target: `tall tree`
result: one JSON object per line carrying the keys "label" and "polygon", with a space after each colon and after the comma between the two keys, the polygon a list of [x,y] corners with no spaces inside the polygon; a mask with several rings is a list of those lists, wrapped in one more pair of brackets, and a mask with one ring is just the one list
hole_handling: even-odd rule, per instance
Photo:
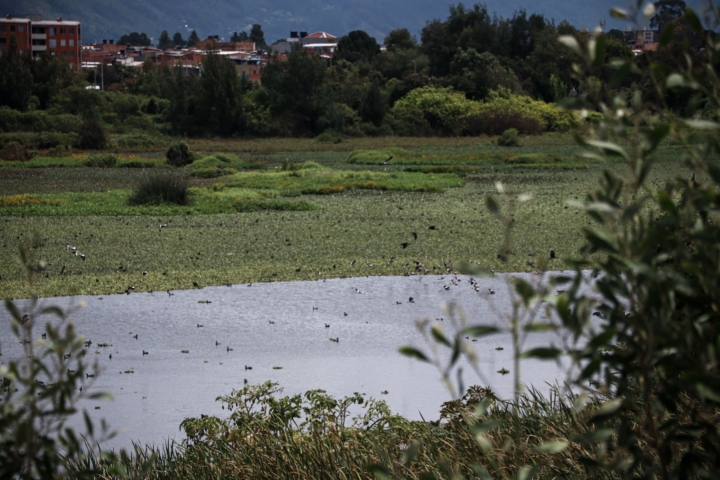
{"label": "tall tree", "polygon": [[264,33],[260,24],[253,24],[251,31],[249,35],[249,39],[256,44],[256,48],[261,48],[267,46],[264,37]]}
{"label": "tall tree", "polygon": [[391,31],[384,39],[384,43],[388,51],[403,50],[413,49],[417,47],[417,42],[414,36],[413,37],[407,28],[400,28]]}
{"label": "tall tree", "polygon": [[27,110],[33,87],[33,77],[28,63],[19,53],[16,41],[14,36],[10,36],[10,42],[7,50],[0,58],[0,105],[4,105],[17,110],[23,111]]}
{"label": "tall tree", "polygon": [[167,30],[163,30],[160,35],[158,42],[158,48],[164,50],[172,47],[172,41],[169,34]]}
{"label": "tall tree", "polygon": [[131,32],[132,33],[122,35],[119,39],[117,43],[123,45],[129,44],[135,46],[150,46],[152,42],[149,37],[145,33]]}
{"label": "tall tree", "polygon": [[381,126],[387,111],[387,102],[385,97],[380,88],[379,82],[377,80],[373,80],[366,91],[361,104],[359,113],[364,121],[373,123],[376,126]]}
{"label": "tall tree", "polygon": [[196,102],[194,110],[195,121],[199,124],[205,124],[210,131],[225,136],[243,132],[244,127],[243,110],[243,88],[239,77],[236,72],[234,62],[209,50],[202,65],[202,74],[200,78],[200,84],[199,95],[195,97]]}
{"label": "tall tree", "polygon": [[176,32],[173,37],[172,40],[173,45],[177,47],[181,47],[185,46],[186,43],[182,36],[181,32]]}
{"label": "tall tree", "polygon": [[650,27],[653,29],[662,31],[666,24],[684,15],[686,6],[686,3],[682,0],[661,0],[654,2],[655,9],[656,9],[655,13],[650,20]]}
{"label": "tall tree", "polygon": [[277,61],[271,62],[262,69],[262,85],[267,94],[267,101],[273,113],[286,118],[292,122],[294,133],[317,133],[317,121],[326,111],[332,103],[332,99],[328,96],[325,80],[327,66],[325,61],[316,56],[307,54],[302,46],[298,44],[294,44],[287,61]]}
{"label": "tall tree", "polygon": [[241,32],[234,32],[230,40],[232,42],[239,42],[248,41],[249,39],[247,32],[243,31]]}
{"label": "tall tree", "polygon": [[337,53],[338,57],[352,62],[356,62],[362,60],[371,61],[380,53],[380,49],[375,38],[368,35],[365,31],[359,30],[355,30],[350,32],[345,36],[341,38],[337,45]]}
{"label": "tall tree", "polygon": [[196,30],[192,30],[190,34],[187,42],[187,46],[190,47],[194,47],[200,40]]}

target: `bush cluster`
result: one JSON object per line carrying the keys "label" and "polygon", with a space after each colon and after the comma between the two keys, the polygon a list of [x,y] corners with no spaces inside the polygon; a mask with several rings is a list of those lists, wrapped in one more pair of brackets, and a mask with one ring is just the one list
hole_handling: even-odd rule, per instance
{"label": "bush cluster", "polygon": [[84,165],[88,167],[103,168],[109,168],[114,167],[118,164],[118,159],[116,155],[112,153],[93,153],[95,154],[90,154],[84,162]]}
{"label": "bush cluster", "polygon": [[193,162],[194,157],[189,148],[188,144],[182,141],[174,141],[169,147],[166,153],[166,160],[168,164],[177,167],[183,167]]}
{"label": "bush cluster", "polygon": [[142,205],[149,205],[172,204],[184,206],[191,204],[188,179],[172,175],[152,175],[136,186],[128,200],[128,204],[133,206]]}

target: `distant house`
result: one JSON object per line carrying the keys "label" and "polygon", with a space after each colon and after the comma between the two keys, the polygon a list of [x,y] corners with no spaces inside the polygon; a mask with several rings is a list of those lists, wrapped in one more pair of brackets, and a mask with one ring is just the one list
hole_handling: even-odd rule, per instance
{"label": "distant house", "polygon": [[269,47],[272,53],[281,54],[286,54],[290,52],[294,44],[298,43],[302,45],[306,50],[325,57],[332,57],[338,42],[340,38],[325,32],[317,32],[310,34],[303,32],[291,31],[290,36],[285,40],[272,45]]}
{"label": "distant house", "polygon": [[200,41],[196,44],[194,48],[202,50],[234,51],[247,52],[252,52],[256,51],[256,47],[255,43],[250,41],[232,42],[221,42],[218,35],[213,36],[208,36],[208,38]]}

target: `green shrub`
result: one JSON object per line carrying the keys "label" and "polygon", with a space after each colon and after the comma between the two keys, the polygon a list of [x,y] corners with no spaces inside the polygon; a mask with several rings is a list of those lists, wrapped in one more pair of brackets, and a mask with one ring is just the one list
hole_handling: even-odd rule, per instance
{"label": "green shrub", "polygon": [[333,144],[338,144],[342,142],[342,137],[332,131],[325,131],[314,138],[318,143]]}
{"label": "green shrub", "polygon": [[193,154],[191,153],[188,144],[182,141],[177,141],[172,143],[171,144],[166,153],[166,160],[168,164],[177,167],[183,167],[193,162],[194,158]]}
{"label": "green shrub", "polygon": [[497,142],[498,146],[507,147],[518,147],[519,143],[518,134],[519,134],[518,130],[514,128],[511,128],[506,130],[498,137]]}
{"label": "green shrub", "polygon": [[88,156],[84,163],[85,167],[106,168],[110,168],[116,166],[118,162],[118,159],[116,155],[112,153],[96,153]]}
{"label": "green shrub", "polygon": [[391,162],[393,159],[406,158],[409,156],[409,152],[402,148],[394,147],[377,150],[356,150],[350,153],[348,157],[347,162],[351,164],[380,165]]}
{"label": "green shrub", "polygon": [[57,158],[61,157],[65,157],[71,155],[71,150],[67,148],[63,145],[57,145],[57,146],[50,148],[47,153],[47,156]]}
{"label": "green shrub", "polygon": [[479,104],[466,98],[464,94],[456,91],[449,87],[445,88],[421,87],[410,92],[404,97],[396,102],[392,110],[396,116],[402,117],[406,116],[405,110],[410,110],[412,116],[421,115],[433,129],[442,133],[456,135],[462,133],[463,119],[477,112]]}
{"label": "green shrub", "polygon": [[105,148],[108,142],[108,137],[105,128],[99,118],[95,116],[90,116],[83,121],[78,140],[78,147],[82,149],[90,149],[99,150]]}
{"label": "green shrub", "polygon": [[184,206],[189,205],[191,200],[190,196],[188,179],[182,177],[166,175],[153,175],[144,180],[136,186],[128,200],[128,205],[149,205],[172,204]]}
{"label": "green shrub", "polygon": [[1,149],[0,150],[0,160],[9,161],[26,161],[32,158],[24,145],[18,142],[10,142]]}

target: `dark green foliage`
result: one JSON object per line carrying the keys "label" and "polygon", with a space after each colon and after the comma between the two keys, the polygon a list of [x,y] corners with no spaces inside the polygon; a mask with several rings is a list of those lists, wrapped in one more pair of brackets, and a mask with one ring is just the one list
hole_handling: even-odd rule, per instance
{"label": "dark green foliage", "polygon": [[11,35],[9,39],[9,45],[4,49],[0,58],[0,106],[7,106],[13,109],[23,111],[27,110],[33,87],[33,79],[32,72],[30,68],[28,58],[20,55],[14,35]]}
{"label": "dark green foliage", "polygon": [[84,165],[88,167],[103,168],[109,168],[114,167],[118,164],[118,159],[116,155],[112,153],[95,153],[88,156],[84,163]]}
{"label": "dark green foliage", "polygon": [[661,0],[654,2],[654,4],[656,10],[654,15],[650,19],[650,28],[661,31],[664,29],[665,25],[685,14],[686,4],[684,0]]}
{"label": "dark green foliage", "polygon": [[25,146],[21,143],[16,141],[12,141],[4,145],[0,150],[0,160],[7,161],[21,161],[23,162],[29,160],[31,157]]}
{"label": "dark green foliage", "polygon": [[262,86],[264,94],[261,99],[268,104],[271,110],[282,125],[277,125],[281,133],[292,133],[297,134],[318,133],[318,121],[327,111],[332,103],[325,86],[326,62],[316,56],[308,55],[300,45],[294,45],[286,61],[271,62],[262,70]]}
{"label": "dark green foliage", "polygon": [[160,49],[165,50],[170,48],[173,46],[171,37],[167,30],[163,30],[160,35],[157,46]]}
{"label": "dark green foliage", "polygon": [[181,32],[177,32],[173,35],[172,42],[174,47],[183,48],[186,44],[186,43],[182,36]]}
{"label": "dark green foliage", "polygon": [[137,185],[128,199],[128,204],[132,206],[145,205],[153,205],[170,204],[184,206],[188,206],[191,202],[188,179],[173,175],[167,175],[153,174]]}
{"label": "dark green foliage", "polygon": [[188,47],[192,47],[196,45],[200,40],[196,30],[192,30],[188,38],[187,45]]}
{"label": "dark green foliage", "polygon": [[230,39],[231,42],[239,42],[248,41],[249,39],[247,32],[243,31],[239,33],[238,32],[234,32]]}
{"label": "dark green foliage", "polygon": [[387,112],[387,103],[384,95],[377,81],[372,81],[369,86],[363,97],[359,112],[363,121],[370,122],[377,126],[381,125]]}
{"label": "dark green foliage", "polygon": [[177,167],[183,167],[193,162],[194,157],[187,144],[182,141],[176,141],[171,143],[166,153],[165,157],[168,164]]}
{"label": "dark green foliage", "polygon": [[414,36],[413,37],[407,28],[400,28],[392,31],[385,37],[384,42],[385,47],[390,51],[401,50],[409,50],[417,47],[417,42]]}
{"label": "dark green foliage", "polygon": [[341,38],[337,45],[336,54],[337,58],[346,60],[353,63],[361,60],[369,62],[373,60],[380,52],[379,46],[374,38],[369,36],[365,31],[359,30],[355,30],[350,32],[345,36]]}
{"label": "dark green foliage", "polygon": [[108,136],[105,128],[99,116],[97,115],[89,115],[84,118],[79,132],[77,145],[79,149],[98,150],[105,148],[108,142]]}
{"label": "dark green foliage", "polygon": [[199,82],[199,90],[193,100],[193,111],[192,120],[199,128],[227,136],[244,132],[243,88],[232,61],[211,51],[207,54],[202,66],[203,72]]}
{"label": "dark green foliage", "polygon": [[506,130],[498,137],[497,142],[498,146],[507,147],[516,147],[520,146],[518,137],[519,133],[517,129],[511,128]]}
{"label": "dark green foliage", "polygon": [[124,45],[128,44],[134,46],[150,46],[151,42],[150,38],[145,33],[131,32],[132,33],[122,35],[117,42],[119,44]]}
{"label": "dark green foliage", "polygon": [[256,48],[260,49],[266,46],[265,38],[264,37],[264,33],[260,24],[253,24],[249,36],[249,40],[256,44]]}

